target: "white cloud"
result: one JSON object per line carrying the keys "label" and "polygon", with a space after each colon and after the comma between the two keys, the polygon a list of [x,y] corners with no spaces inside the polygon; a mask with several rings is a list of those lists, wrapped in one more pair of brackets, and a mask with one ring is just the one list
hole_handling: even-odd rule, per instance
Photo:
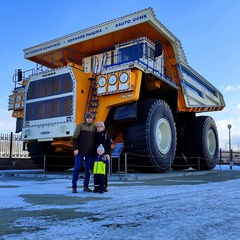
{"label": "white cloud", "polygon": [[218,127],[219,142],[220,148],[223,150],[228,150],[229,145],[229,133],[228,124],[232,124],[230,125],[232,126],[230,130],[231,143],[233,151],[238,151],[239,147],[240,133],[240,119],[235,119],[231,118],[229,119],[224,119],[216,121],[217,129]]}
{"label": "white cloud", "polygon": [[235,90],[234,86],[230,85],[228,85],[224,90],[224,92],[231,92]]}

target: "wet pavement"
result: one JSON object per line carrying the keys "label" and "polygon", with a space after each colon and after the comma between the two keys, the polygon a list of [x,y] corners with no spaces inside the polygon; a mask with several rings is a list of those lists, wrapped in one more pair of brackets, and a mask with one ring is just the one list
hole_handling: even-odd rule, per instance
{"label": "wet pavement", "polygon": [[[131,186],[140,187],[144,186],[155,187],[157,192],[161,191],[161,186],[192,185],[198,185],[216,182],[222,182],[235,179],[240,179],[240,173],[239,169],[228,170],[225,165],[224,170],[219,166],[213,170],[207,171],[186,170],[184,171],[173,171],[165,173],[138,173],[116,174],[109,175],[109,192],[102,195],[97,195],[93,193],[86,193],[82,191],[83,173],[80,174],[80,178],[78,182],[79,188],[77,194],[71,194],[71,186],[72,170],[60,173],[58,172],[45,172],[41,170],[0,170],[0,192],[1,198],[0,202],[1,206],[0,233],[0,239],[5,239],[6,236],[16,236],[21,233],[28,231],[40,231],[38,223],[34,224],[34,219],[42,219],[53,224],[56,222],[67,221],[75,219],[81,219],[85,217],[90,217],[89,212],[79,211],[75,209],[86,204],[90,201],[106,200],[110,201],[116,197],[116,192],[120,191],[125,194],[131,190]],[[18,226],[22,220],[32,222],[24,223],[28,226]],[[93,186],[93,180],[91,176],[90,185],[91,189]]]}

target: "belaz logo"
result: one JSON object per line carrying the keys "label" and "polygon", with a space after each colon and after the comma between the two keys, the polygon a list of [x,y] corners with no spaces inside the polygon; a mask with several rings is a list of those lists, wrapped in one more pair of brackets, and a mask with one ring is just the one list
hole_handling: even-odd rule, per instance
{"label": "belaz logo", "polygon": [[48,131],[44,131],[39,134],[41,134],[45,135],[46,134],[50,134],[52,132]]}

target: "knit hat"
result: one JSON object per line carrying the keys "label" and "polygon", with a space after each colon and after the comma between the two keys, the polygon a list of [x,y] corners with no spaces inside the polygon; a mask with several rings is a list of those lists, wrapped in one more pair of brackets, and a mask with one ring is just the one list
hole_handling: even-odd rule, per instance
{"label": "knit hat", "polygon": [[93,119],[93,116],[91,112],[87,112],[85,115],[85,119],[89,118]]}
{"label": "knit hat", "polygon": [[102,144],[101,143],[97,149],[97,151],[102,150],[104,153],[105,151],[105,150]]}
{"label": "knit hat", "polygon": [[102,126],[105,130],[105,126],[103,122],[101,121],[100,121],[95,125],[98,126]]}

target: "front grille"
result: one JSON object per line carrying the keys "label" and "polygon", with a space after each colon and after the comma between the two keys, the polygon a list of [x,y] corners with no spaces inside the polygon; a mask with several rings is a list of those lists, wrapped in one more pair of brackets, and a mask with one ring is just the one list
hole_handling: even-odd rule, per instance
{"label": "front grille", "polygon": [[61,75],[55,76],[35,81],[30,82],[30,83],[27,94],[27,100],[29,100],[46,97],[57,95],[69,92],[71,92],[73,87],[72,81],[70,73],[66,73]]}
{"label": "front grille", "polygon": [[28,103],[26,106],[26,116],[25,121],[39,120],[41,119],[54,118],[59,117],[72,115],[72,96],[68,96],[66,97],[59,98],[48,100],[35,102],[33,103]]}
{"label": "front grille", "polygon": [[[72,79],[70,73],[66,73],[64,74],[50,77],[43,79],[30,82],[27,92],[26,111],[25,117],[25,121],[39,120],[42,119],[55,118],[59,117],[73,115],[72,111],[73,97],[72,95],[73,87]],[[32,101],[28,104],[28,99]],[[34,103],[33,100],[35,99],[37,100]],[[44,100],[41,101],[41,98],[44,98]],[[69,93],[67,97],[66,93]],[[50,97],[52,99],[46,99]]]}

